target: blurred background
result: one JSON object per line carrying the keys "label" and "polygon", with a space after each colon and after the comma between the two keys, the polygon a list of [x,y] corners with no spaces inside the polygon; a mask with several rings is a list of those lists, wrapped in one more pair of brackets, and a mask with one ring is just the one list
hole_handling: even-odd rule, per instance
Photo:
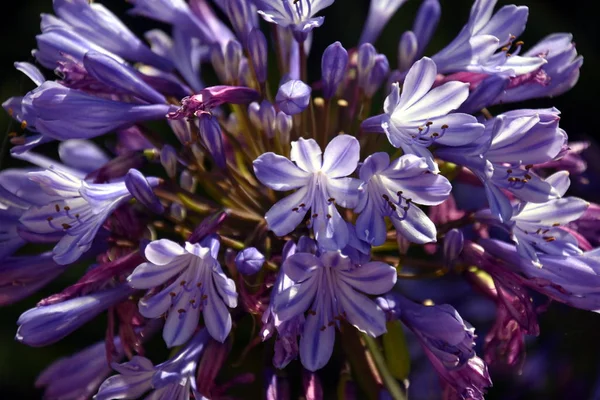
{"label": "blurred background", "polygon": [[[600,316],[595,313],[579,311],[553,303],[539,318],[541,333],[537,339],[528,341],[528,358],[522,370],[491,371],[494,385],[486,399],[600,399],[599,381],[600,375]],[[562,112],[561,125],[573,140],[596,140],[600,122],[595,120],[600,90],[600,63],[597,43],[600,33],[597,15],[591,8],[594,2],[587,0],[523,0],[516,4],[529,6],[530,11],[529,22],[525,32],[519,39],[525,42],[524,49],[529,48],[545,36],[554,32],[573,32],[578,51],[585,59],[578,85],[568,93],[556,99],[545,99],[509,106],[513,108],[554,106]],[[34,388],[33,384],[39,372],[57,358],[67,355],[103,338],[106,320],[102,316],[55,345],[37,349],[29,348],[14,341],[17,317],[41,299],[74,282],[80,275],[82,270],[75,267],[33,297],[0,311],[0,399],[41,399],[41,392]],[[0,26],[2,42],[0,100],[22,94],[33,88],[32,84],[12,67],[14,61],[34,61],[29,52],[35,47],[35,35],[39,33],[39,13],[52,13],[52,0],[23,0],[3,3],[3,22]],[[322,14],[326,16],[325,25],[316,31],[310,63],[311,76],[318,77],[321,51],[332,42],[339,39],[346,48],[354,47],[360,35],[363,21],[368,9],[368,0],[338,0]],[[440,0],[443,12],[440,24],[426,54],[433,54],[453,38],[467,19],[472,0]],[[376,45],[378,51],[387,54],[392,67],[396,66],[397,45],[401,34],[410,28],[420,0],[409,0],[390,21]],[[594,201],[599,202],[600,153],[596,144],[586,152],[590,166],[590,184],[578,189],[581,193],[573,193]],[[125,15],[124,11],[131,6],[123,0],[103,0],[104,4],[122,18],[137,34],[156,26],[153,22]],[[0,110],[0,133],[3,141],[6,134],[18,127]],[[3,148],[1,168],[17,165],[8,157],[8,149]],[[470,320],[478,329],[480,340],[485,336],[485,329],[481,330],[477,320]],[[514,2],[499,0],[499,6]],[[487,321],[480,321],[484,328]]]}

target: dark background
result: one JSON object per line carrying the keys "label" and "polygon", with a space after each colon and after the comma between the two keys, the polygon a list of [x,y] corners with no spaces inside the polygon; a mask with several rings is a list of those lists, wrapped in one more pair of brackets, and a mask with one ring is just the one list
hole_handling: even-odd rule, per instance
{"label": "dark background", "polygon": [[[594,313],[577,310],[553,304],[548,311],[540,316],[541,334],[529,347],[530,360],[536,360],[539,365],[526,364],[525,370],[532,370],[536,380],[533,384],[515,371],[493,375],[495,385],[487,399],[570,398],[576,399],[599,398],[592,395],[600,370],[600,316]],[[526,31],[519,39],[524,40],[526,49],[548,34],[555,32],[572,32],[579,52],[585,59],[578,85],[568,93],[556,99],[545,99],[509,107],[556,107],[562,111],[561,125],[572,139],[595,139],[600,125],[597,95],[600,91],[600,64],[596,45],[599,34],[599,24],[592,0],[523,0],[519,3],[530,8],[529,22]],[[38,373],[53,360],[101,339],[104,335],[105,319],[101,317],[55,345],[37,349],[29,348],[13,341],[18,316],[42,298],[75,281],[82,270],[73,269],[33,298],[3,309],[0,314],[0,399],[40,399],[41,393],[33,389],[33,383]],[[0,71],[1,75],[0,100],[24,93],[32,88],[32,84],[12,67],[13,61],[34,61],[29,52],[35,47],[35,36],[39,31],[39,13],[52,11],[51,0],[24,0],[3,2],[2,22],[0,28],[2,44]],[[312,54],[309,60],[313,77],[318,75],[321,51],[334,40],[339,40],[347,48],[353,47],[359,38],[368,7],[368,0],[338,0],[322,14],[327,17],[324,26],[316,31]],[[441,0],[443,14],[440,24],[426,54],[432,54],[452,39],[467,19],[472,0]],[[399,36],[406,30],[410,29],[419,1],[409,0],[390,21],[376,45],[379,51],[388,55],[392,67],[396,67],[396,52]],[[126,16],[122,13],[130,6],[122,0],[104,0],[104,4],[115,12],[138,33],[155,26],[145,20]],[[4,113],[0,111],[0,136],[18,128]],[[8,150],[4,149],[2,156],[2,169],[13,164],[7,157]],[[598,163],[598,151],[594,149],[587,153],[594,165]],[[586,194],[588,199],[598,199],[598,191]],[[499,6],[512,2],[501,0]]]}

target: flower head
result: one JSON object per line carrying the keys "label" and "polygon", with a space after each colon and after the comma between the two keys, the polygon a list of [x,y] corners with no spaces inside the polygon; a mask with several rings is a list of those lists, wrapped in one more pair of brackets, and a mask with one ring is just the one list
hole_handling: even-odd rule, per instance
{"label": "flower head", "polygon": [[141,314],[148,318],[157,318],[166,313],[168,314],[163,333],[163,338],[169,347],[177,346],[186,342],[196,330],[201,312],[207,329],[211,336],[222,343],[231,330],[232,321],[227,307],[237,307],[237,295],[234,281],[225,276],[217,260],[220,245],[217,237],[209,236],[198,244],[186,243],[185,248],[167,239],[160,239],[149,244],[145,251],[147,262],[138,266],[128,279],[129,285],[137,289],[150,289],[166,285],[159,291],[153,291],[140,300],[139,307]]}

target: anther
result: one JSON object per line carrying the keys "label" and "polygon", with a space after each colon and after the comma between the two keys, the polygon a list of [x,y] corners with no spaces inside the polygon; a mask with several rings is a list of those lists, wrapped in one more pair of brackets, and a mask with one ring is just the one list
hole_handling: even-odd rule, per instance
{"label": "anther", "polygon": [[294,212],[298,212],[299,208],[297,207],[295,207],[291,210]]}
{"label": "anther", "polygon": [[317,218],[319,215],[320,214],[316,214],[316,213],[312,215],[313,218]]}
{"label": "anther", "polygon": [[398,191],[397,194],[397,196],[401,197],[403,193],[403,191]]}
{"label": "anther", "polygon": [[507,169],[506,173],[507,172],[509,174],[510,174],[514,171],[511,169]]}
{"label": "anther", "polygon": [[71,225],[67,224],[68,223],[63,223],[62,226],[65,230],[71,228]]}
{"label": "anther", "polygon": [[20,126],[22,130],[26,129],[28,125],[28,123],[24,120],[22,121]]}
{"label": "anther", "polygon": [[434,123],[431,121],[429,121],[425,123],[425,126],[430,126]]}
{"label": "anther", "polygon": [[64,206],[64,210],[66,211],[70,211],[70,207],[68,206]]}
{"label": "anther", "polygon": [[55,204],[55,208],[56,212],[60,212],[60,206],[57,204]]}
{"label": "anther", "polygon": [[525,167],[526,170],[528,170],[532,168],[533,168],[533,164],[527,164]]}
{"label": "anther", "polygon": [[184,286],[186,284],[186,280],[182,280],[180,283],[181,286]]}
{"label": "anther", "polygon": [[560,223],[556,223],[552,224],[553,227],[557,227],[560,226]]}
{"label": "anther", "polygon": [[187,311],[184,309],[179,309],[177,310],[179,314],[185,313]]}
{"label": "anther", "polygon": [[441,129],[447,129],[450,127],[446,124],[445,124],[441,126]]}
{"label": "anther", "polygon": [[382,194],[382,198],[387,201],[389,201],[389,196],[385,195],[387,194]]}
{"label": "anther", "polygon": [[329,214],[327,214],[326,217],[327,219],[331,219],[333,217]]}
{"label": "anther", "polygon": [[47,216],[47,221],[49,222],[53,220],[53,217],[49,216],[48,218]]}
{"label": "anther", "polygon": [[176,293],[175,292],[171,292],[168,294],[172,297],[176,297]]}

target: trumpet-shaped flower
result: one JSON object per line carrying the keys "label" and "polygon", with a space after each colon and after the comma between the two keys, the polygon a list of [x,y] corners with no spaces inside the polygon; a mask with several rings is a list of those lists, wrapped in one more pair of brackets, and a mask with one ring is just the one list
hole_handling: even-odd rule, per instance
{"label": "trumpet-shaped flower", "polygon": [[302,138],[292,143],[291,161],[284,157],[269,152],[262,155],[254,161],[254,170],[257,177],[264,185],[278,191],[297,189],[294,193],[279,201],[266,213],[265,218],[271,230],[278,236],[283,236],[293,231],[304,218],[307,212],[311,209],[310,224],[314,230],[316,239],[321,246],[331,250],[344,249],[349,239],[347,226],[337,209],[336,204],[349,209],[356,207],[358,200],[358,187],[360,183],[357,179],[346,177],[356,170],[359,158],[359,144],[356,138],[348,135],[340,135],[333,139],[323,153],[315,140]]}
{"label": "trumpet-shaped flower", "polygon": [[163,338],[169,347],[181,345],[191,337],[198,325],[200,315],[202,311],[206,328],[212,337],[221,342],[225,340],[231,330],[232,322],[228,307],[237,307],[237,296],[235,283],[224,274],[217,260],[220,243],[214,235],[206,238],[199,244],[186,243],[184,247],[167,239],[162,239],[152,242],[146,247],[145,255],[148,262],[139,265],[128,278],[129,285],[137,289],[151,289],[166,284],[162,290],[151,293],[139,301],[140,314],[148,318],[157,318],[168,312],[163,334]]}
{"label": "trumpet-shaped flower", "polygon": [[392,288],[396,281],[396,269],[389,265],[381,262],[370,262],[360,266],[354,265],[350,259],[339,252],[325,252],[318,257],[310,253],[296,253],[286,259],[282,267],[283,273],[295,283],[275,296],[274,312],[278,319],[284,322],[300,315],[307,314],[300,340],[300,355],[302,364],[309,370],[314,371],[323,367],[331,357],[335,336],[335,328],[342,320],[346,320],[361,331],[375,337],[385,333],[385,316],[381,308],[364,294],[383,294]]}

